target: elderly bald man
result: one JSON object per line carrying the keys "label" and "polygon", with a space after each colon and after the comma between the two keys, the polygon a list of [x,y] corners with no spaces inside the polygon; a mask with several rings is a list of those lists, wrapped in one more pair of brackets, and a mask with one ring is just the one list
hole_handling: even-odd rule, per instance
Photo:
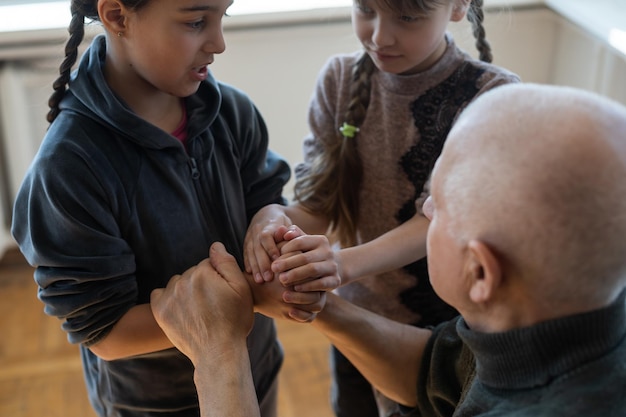
{"label": "elderly bald man", "polygon": [[[433,416],[626,416],[626,108],[597,95],[565,87],[525,84],[500,87],[487,93],[468,106],[451,131],[432,176],[430,196],[424,206],[424,214],[431,220],[427,242],[431,281],[436,292],[462,314],[459,318],[428,331],[385,319],[330,294],[313,325],[343,352],[380,391],[405,406],[408,415]],[[157,320],[175,344],[184,346],[192,336],[181,331],[179,316],[191,322],[224,323],[207,317],[225,307],[187,301],[197,299],[197,292],[168,289],[156,292],[151,303]],[[211,254],[212,280],[203,280],[201,270],[187,279],[206,289],[221,288],[232,296],[233,285],[237,288],[232,317],[251,318],[252,302],[260,302],[247,290],[246,281],[230,256],[217,246]],[[201,373],[216,367],[238,371],[236,375],[249,375],[241,364],[215,360],[215,353],[245,346],[245,332],[251,324],[233,321],[223,336],[195,344],[190,356]],[[212,384],[198,384],[199,395],[219,388]],[[250,395],[250,383],[237,394]],[[203,409],[206,416],[212,416],[208,406]],[[278,280],[263,285],[279,285]]]}

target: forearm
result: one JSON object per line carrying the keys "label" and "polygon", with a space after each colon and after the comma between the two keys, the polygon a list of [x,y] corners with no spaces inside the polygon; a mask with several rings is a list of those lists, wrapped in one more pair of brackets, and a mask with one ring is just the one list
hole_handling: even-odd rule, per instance
{"label": "forearm", "polygon": [[417,213],[412,219],[371,241],[360,245],[340,250],[338,254],[339,267],[343,285],[368,275],[374,275],[394,270],[416,261],[426,256],[426,236],[429,223],[428,219]]}
{"label": "forearm", "polygon": [[259,408],[252,377],[249,358],[245,340],[229,342],[229,348],[221,350],[219,355],[208,354],[200,356],[202,362],[196,364],[194,378],[201,410],[201,417],[255,417],[260,415]]}
{"label": "forearm", "polygon": [[157,351],[173,347],[173,345],[165,335],[155,320],[149,304],[142,304],[131,308],[114,326],[108,335],[102,340],[96,344],[90,347],[91,351],[104,360],[114,360]]}
{"label": "forearm", "polygon": [[391,399],[408,406],[416,406],[418,372],[425,346],[431,334],[430,331],[390,320],[354,305],[332,294],[328,294],[326,305],[311,324],[318,330],[353,363],[370,383]]}

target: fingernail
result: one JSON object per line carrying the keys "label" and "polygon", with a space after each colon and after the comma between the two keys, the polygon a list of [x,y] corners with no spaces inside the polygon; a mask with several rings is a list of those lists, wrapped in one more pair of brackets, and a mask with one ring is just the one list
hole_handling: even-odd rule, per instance
{"label": "fingernail", "polygon": [[269,271],[265,271],[263,275],[263,276],[266,281],[270,281],[273,277],[273,273]]}

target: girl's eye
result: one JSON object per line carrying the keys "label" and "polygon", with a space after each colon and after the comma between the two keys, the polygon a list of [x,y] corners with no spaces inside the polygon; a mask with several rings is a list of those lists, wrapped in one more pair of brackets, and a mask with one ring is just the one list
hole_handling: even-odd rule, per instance
{"label": "girl's eye", "polygon": [[407,23],[411,23],[426,19],[426,17],[424,16],[412,16],[402,15],[404,16],[400,16],[400,20]]}
{"label": "girl's eye", "polygon": [[192,29],[196,30],[201,29],[204,27],[205,21],[206,20],[202,19],[197,21],[187,23],[188,26]]}
{"label": "girl's eye", "polygon": [[361,13],[365,14],[369,14],[373,13],[373,10],[370,8],[366,6],[362,5],[356,5],[357,10]]}

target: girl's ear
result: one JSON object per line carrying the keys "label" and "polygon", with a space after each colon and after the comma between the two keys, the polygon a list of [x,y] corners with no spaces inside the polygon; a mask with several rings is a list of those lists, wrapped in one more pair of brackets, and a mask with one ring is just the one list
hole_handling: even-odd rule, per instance
{"label": "girl's ear", "polygon": [[125,32],[126,28],[126,22],[125,15],[127,10],[119,0],[100,0],[98,3],[98,11],[101,22],[106,30],[110,33],[119,35]]}
{"label": "girl's ear", "polygon": [[483,242],[477,240],[473,240],[468,243],[468,254],[466,268],[466,275],[470,281],[470,287],[469,296],[472,301],[477,304],[482,304],[492,299],[495,291],[502,282],[502,268],[496,255],[491,248]]}
{"label": "girl's ear", "polygon": [[472,0],[454,0],[453,10],[450,19],[450,21],[454,22],[458,22],[463,20],[466,16],[470,7]]}

